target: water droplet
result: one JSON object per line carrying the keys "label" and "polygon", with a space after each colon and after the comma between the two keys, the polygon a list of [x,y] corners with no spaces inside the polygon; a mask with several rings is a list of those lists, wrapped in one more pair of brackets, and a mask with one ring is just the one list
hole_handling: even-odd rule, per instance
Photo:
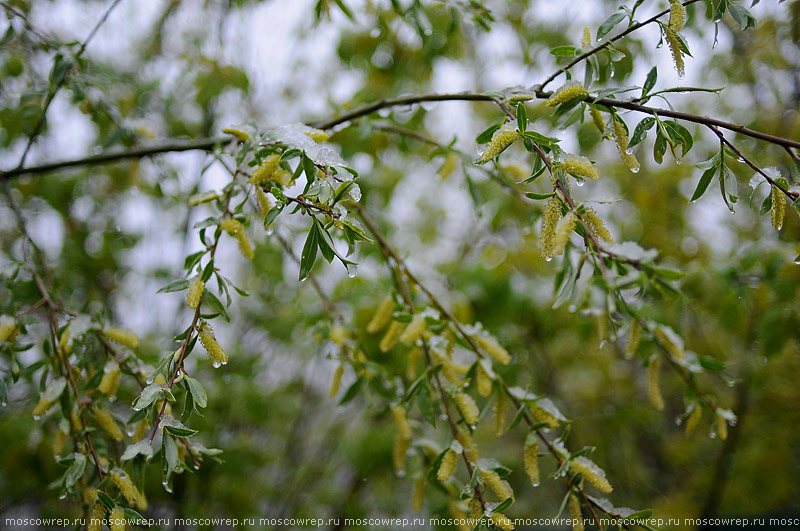
{"label": "water droplet", "polygon": [[274,232],[274,229],[272,224],[270,224],[270,226],[265,229],[265,232],[267,236],[271,236]]}
{"label": "water droplet", "polygon": [[531,485],[535,488],[539,486],[541,484],[538,482],[534,483]]}
{"label": "water droplet", "polygon": [[735,382],[733,381],[730,381],[726,383],[729,388],[733,388],[735,386]]}
{"label": "water droplet", "polygon": [[679,417],[675,419],[675,422],[677,426],[681,426],[683,421],[681,421],[683,420]]}
{"label": "water droplet", "polygon": [[486,518],[491,518],[492,514],[492,511],[487,509],[484,514]]}
{"label": "water droplet", "polygon": [[8,405],[6,401],[2,401],[1,403],[0,401],[0,406],[4,407],[8,407],[6,406]]}
{"label": "water droplet", "polygon": [[683,79],[685,76],[685,75],[684,71],[678,71],[678,73],[677,74],[679,79]]}
{"label": "water droplet", "polygon": [[391,109],[387,108],[383,108],[378,111],[378,115],[382,118],[388,118],[392,112]]}
{"label": "water droplet", "polygon": [[739,163],[745,163],[745,162],[744,158],[740,157],[738,157],[737,160]]}
{"label": "water droplet", "polygon": [[215,368],[219,368],[221,365],[221,363],[217,361],[214,361],[212,364],[213,367]]}
{"label": "water droplet", "polygon": [[35,415],[34,414],[33,419],[37,421],[41,419],[41,415]]}
{"label": "water droplet", "polygon": [[629,147],[625,149],[625,153],[629,155],[633,154],[633,149],[630,147]]}
{"label": "water droplet", "polygon": [[676,159],[676,164],[681,165],[682,163],[682,159]]}
{"label": "water droplet", "polygon": [[200,469],[200,465],[198,463],[196,463],[192,465],[195,470],[199,470]]}
{"label": "water droplet", "polygon": [[548,262],[552,261],[553,258],[550,256],[546,257],[545,256],[545,261]]}
{"label": "water droplet", "polygon": [[716,439],[717,435],[716,432],[711,432],[710,437],[712,439]]}
{"label": "water droplet", "polygon": [[110,396],[109,398],[108,396],[108,401],[112,403],[116,401],[117,399],[117,397],[115,396]]}
{"label": "water droplet", "polygon": [[167,481],[162,481],[161,484],[161,486],[165,488],[163,489],[168,492],[170,494],[172,494],[172,487],[169,486],[169,482]]}
{"label": "water droplet", "polygon": [[396,472],[396,476],[399,478],[404,478],[406,475],[406,471],[404,470],[400,470]]}
{"label": "water droplet", "polygon": [[576,184],[579,188],[580,187],[584,186],[585,182],[586,181],[580,180],[576,180]]}
{"label": "water droplet", "polygon": [[354,278],[357,276],[358,272],[358,268],[357,264],[349,264],[346,266],[347,272],[347,274],[349,278]]}
{"label": "water droplet", "polygon": [[638,173],[640,171],[640,167],[636,166],[632,168],[631,169],[632,173]]}
{"label": "water droplet", "polygon": [[64,493],[59,496],[60,501],[61,500],[67,499],[66,498],[67,494],[65,493]]}
{"label": "water droplet", "polygon": [[374,38],[378,38],[381,34],[381,30],[378,28],[374,28],[370,33],[370,37]]}

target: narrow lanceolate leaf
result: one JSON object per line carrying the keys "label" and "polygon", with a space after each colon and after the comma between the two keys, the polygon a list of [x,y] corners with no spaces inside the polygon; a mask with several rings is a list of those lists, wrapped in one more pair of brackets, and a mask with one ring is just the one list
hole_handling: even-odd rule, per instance
{"label": "narrow lanceolate leaf", "polygon": [[187,279],[179,279],[168,284],[159,289],[156,293],[167,293],[172,292],[181,291],[188,288],[191,282]]}
{"label": "narrow lanceolate leaf", "polygon": [[527,112],[524,104],[520,102],[517,106],[516,115],[517,116],[518,128],[521,133],[525,133],[527,126]]}
{"label": "narrow lanceolate leaf", "polygon": [[699,182],[691,198],[691,201],[695,201],[699,199],[704,194],[713,178],[717,168],[716,166],[712,166],[703,173]]}
{"label": "narrow lanceolate leaf", "polygon": [[301,255],[299,276],[299,280],[304,280],[310,272],[314,264],[317,254],[319,239],[317,232],[317,226],[315,222],[310,229],[304,246]]}
{"label": "narrow lanceolate leaf", "polygon": [[207,396],[206,392],[201,383],[197,380],[188,376],[186,379],[189,386],[189,389],[195,402],[199,407],[204,408],[207,406]]}

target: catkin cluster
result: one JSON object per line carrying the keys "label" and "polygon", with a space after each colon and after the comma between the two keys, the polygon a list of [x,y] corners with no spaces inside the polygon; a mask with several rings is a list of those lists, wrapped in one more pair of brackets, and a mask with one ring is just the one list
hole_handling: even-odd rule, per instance
{"label": "catkin cluster", "polygon": [[589,94],[585,87],[576,82],[568,82],[557,90],[545,103],[549,107],[555,107],[563,103],[570,102],[577,99],[585,99]]}
{"label": "catkin cluster", "polygon": [[628,148],[629,142],[628,132],[625,126],[620,120],[615,118],[613,124],[613,134],[615,142],[619,152],[620,158],[625,165],[633,172],[636,173],[639,171],[640,167],[639,163],[636,157]]}
{"label": "catkin cluster", "polygon": [[254,252],[243,226],[238,220],[231,218],[226,218],[220,222],[219,226],[231,236],[238,240],[241,255],[250,261],[254,256]]}
{"label": "catkin cluster", "polygon": [[229,359],[227,354],[216,339],[212,328],[209,324],[205,324],[198,332],[199,339],[204,348],[207,352],[212,364],[216,368],[228,363]]}
{"label": "catkin cluster", "polygon": [[280,154],[273,154],[266,157],[258,167],[253,172],[249,181],[254,185],[259,186],[269,183],[273,183],[284,187],[290,185],[292,178],[292,173],[280,166],[281,158]]}
{"label": "catkin cluster", "polygon": [[488,162],[496,157],[519,138],[519,133],[516,129],[516,122],[511,122],[506,124],[495,132],[481,155],[481,162]]}

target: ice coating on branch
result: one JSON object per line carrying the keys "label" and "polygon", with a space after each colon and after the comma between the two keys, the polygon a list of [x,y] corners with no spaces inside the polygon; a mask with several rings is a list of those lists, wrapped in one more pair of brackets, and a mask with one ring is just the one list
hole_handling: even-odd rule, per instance
{"label": "ice coating on branch", "polygon": [[624,242],[616,244],[609,244],[605,246],[607,250],[614,254],[630,260],[639,261],[649,261],[654,259],[657,255],[659,251],[650,249],[646,250],[634,242]]}

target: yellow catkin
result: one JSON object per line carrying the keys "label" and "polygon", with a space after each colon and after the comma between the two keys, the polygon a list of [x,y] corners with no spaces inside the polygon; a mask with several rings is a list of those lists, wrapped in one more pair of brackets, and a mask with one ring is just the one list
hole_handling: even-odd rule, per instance
{"label": "yellow catkin", "polygon": [[234,128],[222,128],[222,133],[231,135],[241,142],[245,142],[250,140],[250,136],[246,133],[238,129]]}
{"label": "yellow catkin", "polygon": [[702,419],[702,408],[699,404],[695,404],[686,421],[685,430],[686,436],[690,436],[696,428]]}
{"label": "yellow catkin", "polygon": [[332,398],[336,397],[340,389],[341,385],[341,381],[343,374],[344,370],[344,366],[340,364],[336,369],[333,376],[329,392],[329,397]]}
{"label": "yellow catkin", "polygon": [[93,410],[93,415],[98,425],[113,439],[117,441],[122,441],[123,437],[123,433],[110,413],[106,410],[102,408],[97,408]]}
{"label": "yellow catkin", "polygon": [[469,510],[469,517],[474,520],[478,520],[482,517],[484,512],[480,501],[476,496],[470,499],[468,508]]}
{"label": "yellow catkin", "polygon": [[654,357],[650,361],[647,368],[648,370],[648,378],[647,387],[648,395],[654,407],[660,411],[664,409],[665,405],[660,389],[659,382],[659,377],[661,362],[658,357]]}
{"label": "yellow catkin", "polygon": [[99,503],[95,503],[90,517],[88,523],[87,527],[87,531],[101,531],[104,518],[105,518],[105,509],[103,505]]}
{"label": "yellow catkin", "polygon": [[273,181],[280,168],[281,157],[277,154],[273,154],[266,157],[262,162],[252,173],[250,178],[250,182],[255,185],[260,185],[268,182]]}
{"label": "yellow catkin", "polygon": [[664,28],[665,37],[673,58],[674,65],[679,77],[684,77],[685,66],[681,42],[677,32],[668,26]]}
{"label": "yellow catkin", "polygon": [[78,432],[83,429],[83,425],[80,414],[77,409],[72,409],[70,412],[70,423],[71,427],[74,432]]}
{"label": "yellow catkin", "polygon": [[621,160],[633,173],[639,172],[640,166],[638,161],[634,154],[628,152],[628,148],[629,140],[628,133],[624,125],[618,120],[614,118],[613,125],[613,135]]}
{"label": "yellow catkin", "polygon": [[519,138],[519,133],[516,129],[509,127],[502,127],[495,132],[481,155],[481,161],[487,162],[495,158],[504,150]]}
{"label": "yellow catkin", "polygon": [[656,328],[654,332],[655,337],[661,346],[672,356],[676,359],[681,360],[685,359],[685,353],[682,346],[666,332],[661,328]]}
{"label": "yellow catkin", "polygon": [[508,403],[502,394],[498,394],[492,408],[493,418],[493,431],[498,438],[505,432],[506,420],[506,416],[508,409]]}
{"label": "yellow catkin", "polygon": [[126,346],[132,349],[137,347],[139,344],[139,338],[134,332],[128,329],[109,327],[102,332],[109,339],[124,346]]}
{"label": "yellow catkin", "polygon": [[330,137],[330,136],[326,131],[314,128],[312,128],[304,133],[318,143],[326,142]]}
{"label": "yellow catkin", "polygon": [[204,203],[210,202],[218,198],[220,196],[215,192],[209,191],[191,195],[188,202],[190,206],[197,206]]}
{"label": "yellow catkin", "polygon": [[776,186],[772,186],[771,191],[772,206],[771,207],[771,223],[776,230],[780,230],[783,225],[785,214],[786,198],[783,192]]}
{"label": "yellow catkin", "polygon": [[405,474],[405,464],[406,454],[410,444],[409,440],[405,439],[401,433],[395,435],[392,456],[394,471],[399,475]]}
{"label": "yellow catkin", "polygon": [[139,494],[138,490],[131,479],[125,472],[118,469],[113,469],[109,474],[111,480],[129,504],[134,505],[139,498]]}
{"label": "yellow catkin", "polygon": [[642,329],[638,319],[633,319],[631,322],[630,329],[628,335],[628,339],[625,347],[624,354],[625,359],[632,359],[635,352],[640,342]]}
{"label": "yellow catkin", "polygon": [[458,455],[453,449],[448,449],[442,457],[437,473],[437,479],[442,482],[448,481],[456,469],[458,462]]}
{"label": "yellow catkin", "polygon": [[454,398],[455,402],[465,421],[470,425],[474,426],[478,422],[480,411],[477,405],[471,396],[460,392],[455,394]]}
{"label": "yellow catkin", "polygon": [[424,504],[424,498],[426,482],[425,476],[421,476],[414,481],[412,492],[412,509],[416,512],[421,512],[423,508]]}
{"label": "yellow catkin", "polygon": [[421,314],[415,314],[411,321],[407,326],[399,337],[399,341],[405,344],[412,344],[421,338],[427,327],[425,316]]}
{"label": "yellow catkin", "polygon": [[88,487],[83,490],[82,495],[82,499],[83,503],[90,507],[97,499],[97,490],[92,487]]}
{"label": "yellow catkin", "polygon": [[450,515],[453,519],[456,526],[459,531],[472,531],[472,527],[467,522],[467,515],[462,509],[460,504],[453,500],[448,501],[448,510]]}
{"label": "yellow catkin", "polygon": [[125,515],[121,507],[116,506],[111,512],[108,519],[109,525],[111,531],[125,531],[126,527],[126,520]]}
{"label": "yellow catkin", "polygon": [[454,385],[461,385],[463,378],[467,373],[470,368],[465,365],[454,362],[448,357],[446,355],[436,351],[433,351],[434,358],[436,363],[442,363],[442,373],[449,382]]}
{"label": "yellow catkin", "polygon": [[583,99],[588,96],[588,91],[581,85],[577,83],[565,85],[559,89],[546,102],[547,107],[554,107],[566,102],[570,102],[577,99]]}
{"label": "yellow catkin", "polygon": [[407,363],[407,378],[410,380],[414,380],[417,375],[417,367],[422,356],[422,352],[419,347],[415,347],[410,350],[408,354]]}
{"label": "yellow catkin", "polygon": [[550,430],[558,428],[560,421],[558,418],[536,403],[530,403],[529,409],[532,416],[537,422],[545,423]]}
{"label": "yellow catkin", "polygon": [[680,0],[670,0],[671,3],[670,8],[670,16],[668,26],[672,30],[677,32],[682,30],[686,21],[686,10]]}
{"label": "yellow catkin", "polygon": [[385,353],[392,349],[397,342],[404,328],[404,324],[398,321],[393,320],[390,325],[388,330],[379,343],[379,349]]}
{"label": "yellow catkin", "polygon": [[614,240],[609,230],[593,208],[587,207],[583,215],[583,219],[586,223],[593,234],[597,237],[607,242],[612,243]]}
{"label": "yellow catkin", "polygon": [[490,356],[499,363],[506,365],[510,363],[511,357],[507,350],[501,345],[498,342],[494,337],[488,335],[478,334],[474,336],[474,338],[480,347]]}
{"label": "yellow catkin", "polygon": [[585,480],[603,493],[609,493],[613,491],[613,488],[606,477],[604,471],[592,461],[584,457],[578,457],[570,462],[570,467],[575,473],[580,473]]}
{"label": "yellow catkin", "polygon": [[68,436],[69,435],[60,429],[56,429],[52,441],[52,448],[54,456],[59,456],[63,452]]}
{"label": "yellow catkin", "polygon": [[137,442],[141,441],[146,435],[149,428],[149,425],[145,419],[141,419],[136,425],[134,429],[134,432],[132,436],[132,441]]}
{"label": "yellow catkin", "polygon": [[231,236],[237,239],[242,256],[249,260],[252,260],[254,256],[254,252],[243,226],[238,220],[232,218],[228,218],[221,221],[219,225],[224,230]]}
{"label": "yellow catkin", "polygon": [[599,178],[599,173],[592,163],[591,160],[584,156],[576,155],[569,155],[560,163],[563,170],[569,173],[583,177],[593,179],[595,180]]}
{"label": "yellow catkin", "polygon": [[349,333],[345,327],[340,324],[336,324],[332,326],[329,332],[329,338],[337,345],[342,346],[346,343],[349,336]]}
{"label": "yellow catkin", "polygon": [[573,531],[584,531],[585,529],[583,522],[583,517],[579,499],[571,492],[569,496],[568,508]]}
{"label": "yellow catkin", "polygon": [[583,34],[581,42],[581,44],[583,48],[587,48],[591,45],[592,41],[591,34],[590,30],[588,26],[584,26],[583,30]]}
{"label": "yellow catkin", "polygon": [[57,403],[58,398],[52,399],[45,393],[40,396],[39,400],[32,412],[32,416],[37,419],[44,415],[47,411]]}
{"label": "yellow catkin", "polygon": [[391,413],[394,421],[398,429],[398,433],[406,440],[410,440],[413,434],[411,426],[407,418],[407,413],[406,409],[399,405],[391,407]]}
{"label": "yellow catkin", "polygon": [[534,487],[538,486],[540,482],[540,474],[538,461],[539,451],[539,442],[536,438],[532,444],[526,444],[524,448],[524,469]]}
{"label": "yellow catkin", "polygon": [[728,431],[728,423],[726,419],[721,416],[722,415],[716,414],[716,432],[720,439],[720,440],[724,441],[727,439]]}
{"label": "yellow catkin", "polygon": [[469,461],[475,463],[479,457],[479,450],[468,429],[464,425],[460,424],[457,427],[457,433],[456,438],[461,444]]}
{"label": "yellow catkin", "polygon": [[366,328],[367,333],[374,334],[378,332],[388,325],[391,320],[395,305],[394,301],[391,295],[387,295],[381,302],[372,317]]}
{"label": "yellow catkin", "polygon": [[442,180],[446,179],[450,176],[457,166],[458,157],[454,153],[450,152],[447,156],[437,172]]}
{"label": "yellow catkin", "polygon": [[542,217],[542,226],[539,238],[539,245],[541,254],[545,258],[552,258],[551,249],[556,226],[561,216],[561,201],[552,195],[547,201]]}
{"label": "yellow catkin", "polygon": [[200,305],[201,298],[205,288],[205,285],[200,276],[198,276],[193,280],[187,293],[187,303],[188,307],[192,308],[196,308]]}
{"label": "yellow catkin", "polygon": [[0,341],[12,343],[15,340],[19,332],[19,328],[16,324],[15,320],[12,316],[6,315],[2,315],[0,318]]}
{"label": "yellow catkin", "polygon": [[595,126],[601,134],[602,136],[605,132],[606,125],[602,116],[602,113],[598,110],[594,108],[590,108],[590,115]]}
{"label": "yellow catkin", "polygon": [[480,476],[484,483],[492,490],[499,500],[503,500],[514,497],[513,492],[508,482],[500,478],[499,474],[493,470],[480,469]]}
{"label": "yellow catkin", "polygon": [[268,214],[272,207],[271,201],[260,186],[256,187],[255,191],[257,203],[262,223]]}
{"label": "yellow catkin", "polygon": [[109,397],[115,397],[121,380],[121,374],[119,364],[113,360],[105,364],[103,376],[97,389],[103,394]]}
{"label": "yellow catkin", "polygon": [[574,230],[577,224],[577,218],[574,213],[570,212],[567,215],[560,219],[556,225],[550,247],[547,251],[548,256],[557,256],[563,253],[565,247],[569,240],[569,236]]}
{"label": "yellow catkin", "polygon": [[475,375],[475,385],[479,394],[484,397],[487,397],[491,394],[493,385],[492,379],[480,363],[478,363]]}
{"label": "yellow catkin", "polygon": [[490,518],[493,524],[504,531],[512,531],[515,527],[511,519],[501,513],[492,513]]}
{"label": "yellow catkin", "polygon": [[210,325],[206,324],[199,332],[198,334],[200,341],[212,362],[212,363],[215,368],[228,363],[229,359],[227,354],[216,339],[212,329]]}
{"label": "yellow catkin", "polygon": [[73,348],[73,344],[71,340],[70,329],[69,325],[65,327],[60,336],[58,345],[57,346],[57,351],[62,359],[63,358],[68,357],[71,353]]}

